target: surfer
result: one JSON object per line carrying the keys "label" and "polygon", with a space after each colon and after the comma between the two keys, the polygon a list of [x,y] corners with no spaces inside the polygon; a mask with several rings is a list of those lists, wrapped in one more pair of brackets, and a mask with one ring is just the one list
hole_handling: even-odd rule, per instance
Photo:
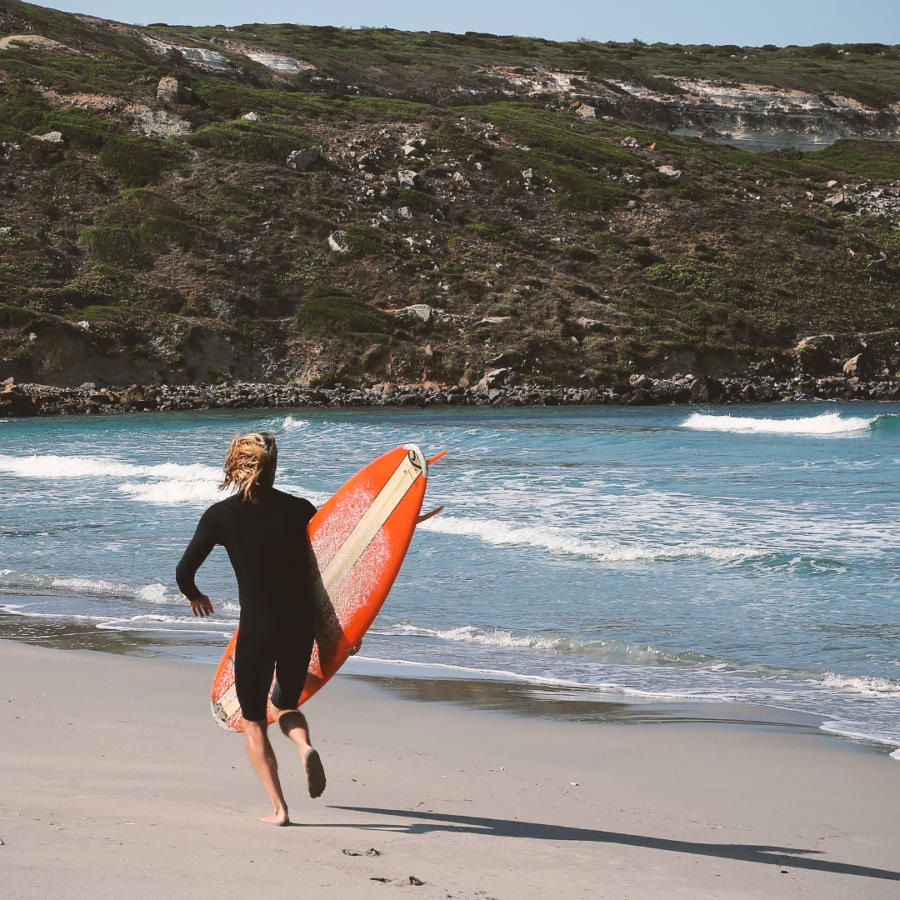
{"label": "surfer", "polygon": [[246,748],[254,769],[273,804],[273,813],[261,820],[275,825],[288,825],[290,820],[278,773],[277,761],[267,733],[267,697],[274,673],[277,679],[271,701],[280,730],[297,745],[303,760],[310,796],[316,798],[324,791],[326,780],[320,757],[311,744],[307,720],[297,707],[304,686],[315,635],[311,563],[301,549],[307,541],[306,527],[316,508],[308,501],[273,488],[277,462],[277,446],[271,434],[260,432],[234,437],[225,460],[225,478],[220,488],[233,487],[236,493],[206,510],[175,572],[180,591],[189,599],[194,616],[206,617],[213,612],[212,601],[195,586],[195,574],[217,543],[225,546],[239,586],[240,618],[235,657],[235,685],[245,723]]}

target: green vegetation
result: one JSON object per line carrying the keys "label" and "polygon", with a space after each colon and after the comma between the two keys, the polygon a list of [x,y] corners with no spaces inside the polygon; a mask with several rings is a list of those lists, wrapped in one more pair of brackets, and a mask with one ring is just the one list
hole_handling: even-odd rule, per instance
{"label": "green vegetation", "polygon": [[347,242],[349,249],[346,255],[346,259],[357,259],[361,257],[380,253],[391,248],[391,243],[388,237],[378,228],[365,225],[355,225],[346,229]]}
{"label": "green vegetation", "polygon": [[90,305],[80,309],[78,313],[79,320],[86,321],[90,323],[121,322],[127,321],[131,318],[131,314],[127,311],[118,306],[98,305]]}
{"label": "green vegetation", "polygon": [[308,147],[316,141],[313,134],[303,127],[272,122],[241,120],[214,123],[201,128],[184,139],[191,145],[208,149],[220,156],[243,161],[261,161],[266,160],[283,162],[292,151]]}
{"label": "green vegetation", "polygon": [[844,139],[836,142],[826,149],[805,154],[805,159],[843,173],[869,179],[882,179],[887,180],[900,179],[900,144],[894,142]]}
{"label": "green vegetation", "polygon": [[139,187],[158,182],[164,173],[178,164],[183,157],[173,146],[146,139],[138,139],[123,135],[115,135],[105,139],[99,160],[101,164],[113,170],[121,182],[130,187]]}
{"label": "green vegetation", "polygon": [[210,203],[210,209],[217,214],[224,216],[244,215],[251,213],[266,216],[277,215],[282,207],[260,188],[249,188],[242,185],[231,183],[224,183],[217,186],[217,195]]}
{"label": "green vegetation", "polygon": [[177,165],[183,156],[176,146],[147,138],[137,138],[117,133],[113,121],[95,111],[78,107],[51,108],[40,95],[29,88],[19,89],[14,91],[0,107],[0,130],[9,136],[24,139],[27,134],[42,134],[53,131],[59,131],[67,145],[93,153],[99,153],[99,163],[112,170],[123,184],[133,187],[157,182],[165,172]]}
{"label": "green vegetation", "polygon": [[432,212],[441,205],[436,198],[419,190],[412,188],[400,188],[397,193],[396,206],[401,207],[406,206],[415,211],[428,213]]}
{"label": "green vegetation", "polygon": [[6,304],[0,304],[0,326],[12,328],[22,328],[32,323],[35,318],[35,314],[34,310],[28,309]]}
{"label": "green vegetation", "polygon": [[465,226],[467,231],[484,240],[495,243],[502,244],[509,244],[517,242],[523,238],[522,232],[518,229],[502,223],[487,224],[479,223],[470,223]]}
{"label": "green vegetation", "polygon": [[393,329],[394,324],[391,316],[351,296],[340,293],[323,293],[306,300],[298,311],[296,317],[298,323],[304,331],[337,337],[358,334],[369,334],[388,335]]}
{"label": "green vegetation", "polygon": [[120,267],[143,269],[153,268],[154,261],[152,256],[132,230],[118,226],[89,226],[81,231],[80,240],[96,254],[103,262]]}
{"label": "green vegetation", "polygon": [[555,203],[564,209],[587,211],[608,209],[624,203],[632,194],[607,176],[627,165],[637,166],[640,162],[633,153],[610,142],[593,128],[568,116],[522,103],[502,102],[478,109],[491,123],[525,142],[527,149],[515,149],[504,151],[499,158],[513,170],[534,169],[538,175],[551,180],[557,191]]}

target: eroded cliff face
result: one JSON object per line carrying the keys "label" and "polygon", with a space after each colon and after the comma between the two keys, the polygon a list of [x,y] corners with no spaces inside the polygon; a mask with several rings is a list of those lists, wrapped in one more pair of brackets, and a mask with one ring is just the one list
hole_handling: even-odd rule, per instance
{"label": "eroded cliff face", "polygon": [[574,108],[585,120],[605,116],[680,134],[733,143],[753,149],[787,147],[810,149],[827,146],[840,138],[855,137],[882,140],[900,140],[900,102],[873,108],[847,96],[781,88],[765,84],[655,75],[653,88],[639,82],[613,79],[591,80],[584,71],[566,71],[493,65],[482,70],[486,76],[497,80],[509,94]]}

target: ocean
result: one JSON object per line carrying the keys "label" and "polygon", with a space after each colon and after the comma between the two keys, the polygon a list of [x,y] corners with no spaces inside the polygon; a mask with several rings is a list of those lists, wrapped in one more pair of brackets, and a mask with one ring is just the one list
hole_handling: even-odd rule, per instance
{"label": "ocean", "polygon": [[275,434],[281,450],[277,486],[320,504],[350,475],[379,454],[403,442],[417,442],[428,455],[450,451],[431,471],[425,508],[443,504],[445,511],[419,527],[394,589],[348,671],[459,685],[502,681],[530,694],[532,707],[583,709],[587,700],[608,709],[654,709],[654,715],[722,718],[722,708],[753,709],[759,719],[815,726],[900,756],[900,404],[811,403],[703,409],[681,407],[397,410],[255,410],[0,420],[0,637],[59,647],[166,656],[206,663],[217,661],[239,618],[236,588],[224,550],[218,547],[200,571],[197,584],[213,598],[216,614],[196,620],[174,584],[174,567],[204,508],[217,499],[223,454],[233,433],[264,428]]}

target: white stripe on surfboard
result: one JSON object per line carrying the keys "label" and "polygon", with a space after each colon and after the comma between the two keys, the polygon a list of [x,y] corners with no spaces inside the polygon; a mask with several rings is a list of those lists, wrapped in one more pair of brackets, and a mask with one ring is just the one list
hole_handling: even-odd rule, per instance
{"label": "white stripe on surfboard", "polygon": [[[393,473],[336,553],[314,586],[317,603],[327,604],[331,593],[341,584],[407,493],[423,470],[419,463],[421,456],[417,448],[411,448],[403,462]],[[225,722],[240,709],[234,683],[212,704],[214,717]]]}
{"label": "white stripe on surfboard", "polygon": [[350,534],[346,539],[321,575],[321,582],[325,592],[329,596],[341,583],[394,511],[422,471],[407,455],[402,464],[394,472]]}

